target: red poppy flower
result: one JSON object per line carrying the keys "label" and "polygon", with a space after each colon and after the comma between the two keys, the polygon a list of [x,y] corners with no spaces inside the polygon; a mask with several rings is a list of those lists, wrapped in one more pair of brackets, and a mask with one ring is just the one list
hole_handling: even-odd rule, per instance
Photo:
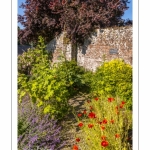
{"label": "red poppy flower", "polygon": [[107,120],[105,118],[102,122],[103,124],[107,124]]}
{"label": "red poppy flower", "polygon": [[88,124],[88,127],[91,128],[95,125],[92,124]]}
{"label": "red poppy flower", "polygon": [[101,129],[104,130],[105,128],[105,126],[101,126]]}
{"label": "red poppy flower", "polygon": [[96,117],[95,113],[91,112],[90,112],[88,116],[90,118],[96,118]]}
{"label": "red poppy flower", "polygon": [[114,98],[108,98],[108,102],[110,102],[114,101]]}
{"label": "red poppy flower", "polygon": [[125,103],[125,101],[122,101],[121,104],[124,105]]}
{"label": "red poppy flower", "polygon": [[99,98],[97,97],[95,99],[97,102]]}
{"label": "red poppy flower", "polygon": [[107,142],[109,141],[104,140],[101,142],[101,146],[106,147],[107,147],[109,143]]}
{"label": "red poppy flower", "polygon": [[86,110],[85,111],[84,109],[83,114],[86,114]]}
{"label": "red poppy flower", "polygon": [[82,127],[83,125],[82,121],[81,123],[78,124],[79,127]]}
{"label": "red poppy flower", "polygon": [[80,138],[76,138],[76,141],[79,142],[80,140]]}
{"label": "red poppy flower", "polygon": [[76,116],[81,117],[83,115],[80,113]]}
{"label": "red poppy flower", "polygon": [[120,138],[120,134],[115,134],[116,139],[117,138]]}
{"label": "red poppy flower", "polygon": [[114,122],[114,120],[109,121],[113,124]]}
{"label": "red poppy flower", "polygon": [[73,150],[78,150],[78,146],[76,145],[74,145],[73,148]]}
{"label": "red poppy flower", "polygon": [[120,104],[120,108],[123,108],[124,105],[122,104]]}
{"label": "red poppy flower", "polygon": [[106,140],[106,136],[102,136],[101,138],[102,140]]}

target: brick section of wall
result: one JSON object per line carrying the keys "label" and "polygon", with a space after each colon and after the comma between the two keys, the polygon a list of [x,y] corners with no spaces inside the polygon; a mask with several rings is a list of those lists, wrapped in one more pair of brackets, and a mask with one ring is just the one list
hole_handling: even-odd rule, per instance
{"label": "brick section of wall", "polygon": [[[78,47],[78,51],[77,60],[78,64],[83,67],[90,70],[95,71],[97,67],[101,65],[104,61],[109,61],[116,58],[120,58],[124,59],[125,62],[132,65],[132,26],[128,26],[124,27],[118,27],[103,29],[98,29],[94,32],[91,34],[91,38],[85,39],[83,46]],[[67,60],[71,60],[71,51],[72,49],[71,44],[64,44],[63,40],[66,33],[62,33],[58,38],[53,40],[49,43],[47,49],[53,51],[53,62],[58,62],[59,57],[62,53],[66,53],[66,56]]]}

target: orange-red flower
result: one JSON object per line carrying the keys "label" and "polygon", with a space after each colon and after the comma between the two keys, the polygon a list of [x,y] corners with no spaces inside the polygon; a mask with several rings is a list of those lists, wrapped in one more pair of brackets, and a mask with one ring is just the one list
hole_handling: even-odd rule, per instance
{"label": "orange-red flower", "polygon": [[88,116],[90,118],[96,118],[96,114],[92,112],[90,112]]}
{"label": "orange-red flower", "polygon": [[92,124],[88,124],[88,127],[91,128],[95,125]]}
{"label": "orange-red flower", "polygon": [[120,104],[120,108],[123,108],[124,105],[122,104]]}
{"label": "orange-red flower", "polygon": [[82,121],[81,123],[78,124],[79,127],[82,127],[83,125]]}
{"label": "orange-red flower", "polygon": [[124,105],[125,103],[125,101],[123,101],[120,103]]}
{"label": "orange-red flower", "polygon": [[76,141],[79,142],[80,140],[80,138],[76,138]]}
{"label": "orange-red flower", "polygon": [[113,124],[114,122],[114,120],[109,121]]}
{"label": "orange-red flower", "polygon": [[76,145],[74,145],[73,148],[73,150],[78,150],[78,146]]}
{"label": "orange-red flower", "polygon": [[109,143],[107,142],[109,141],[104,140],[101,142],[101,146],[106,147],[107,147]]}
{"label": "orange-red flower", "polygon": [[105,128],[105,126],[101,126],[101,129],[104,130]]}
{"label": "orange-red flower", "polygon": [[120,138],[120,134],[115,134],[116,139],[117,138]]}
{"label": "orange-red flower", "polygon": [[106,140],[106,136],[101,136],[102,141],[103,140]]}
{"label": "orange-red flower", "polygon": [[76,116],[81,117],[83,115],[80,113]]}
{"label": "orange-red flower", "polygon": [[102,122],[103,124],[107,124],[107,120],[105,118]]}
{"label": "orange-red flower", "polygon": [[112,97],[108,98],[108,102],[110,102],[114,101],[114,98],[110,98]]}
{"label": "orange-red flower", "polygon": [[99,98],[97,97],[95,99],[97,102]]}

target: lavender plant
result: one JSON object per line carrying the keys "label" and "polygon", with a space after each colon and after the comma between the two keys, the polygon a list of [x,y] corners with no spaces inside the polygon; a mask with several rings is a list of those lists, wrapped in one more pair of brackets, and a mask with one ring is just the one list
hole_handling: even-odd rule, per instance
{"label": "lavender plant", "polygon": [[21,150],[35,150],[40,149],[49,150],[47,149],[54,150],[60,150],[65,144],[65,142],[62,142],[61,129],[62,128],[58,125],[56,120],[49,119],[49,115],[40,115],[36,110],[36,106],[32,104],[27,101],[25,103],[25,101],[20,104],[18,104],[18,149]]}

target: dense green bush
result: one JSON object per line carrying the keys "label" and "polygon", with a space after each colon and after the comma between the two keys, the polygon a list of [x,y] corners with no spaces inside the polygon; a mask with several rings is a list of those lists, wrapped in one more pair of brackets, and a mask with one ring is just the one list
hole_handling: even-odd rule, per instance
{"label": "dense green bush", "polygon": [[70,97],[74,96],[75,95],[80,91],[81,92],[87,92],[90,87],[89,86],[88,82],[85,77],[86,72],[85,72],[84,68],[77,65],[77,62],[76,62],[72,60],[73,61],[65,61],[59,64],[57,68],[57,71],[56,71],[59,76],[60,80],[65,80],[67,89],[69,91]]}
{"label": "dense green bush", "polygon": [[39,38],[38,45],[35,47],[37,48],[31,49],[30,48],[26,51],[28,52],[23,52],[23,54],[18,56],[18,73],[27,75],[31,75],[32,74],[31,71],[34,66],[37,65],[42,62],[46,64],[49,63],[52,58],[52,57],[51,53],[46,50],[45,47],[47,46],[45,46],[43,38],[40,35]]}
{"label": "dense green bush", "polygon": [[86,86],[86,84],[83,76],[85,72],[83,68],[78,66],[76,62],[74,61],[67,61],[61,62],[57,64],[51,65],[48,53],[45,49],[44,42],[42,37],[39,37],[39,42],[36,48],[34,49],[30,49],[22,55],[18,57],[18,86],[19,102],[21,102],[23,97],[24,97],[27,93],[32,101],[32,102],[36,103],[38,107],[42,107],[44,114],[49,113],[51,117],[56,118],[61,118],[67,114],[69,110],[68,100],[80,91],[84,91],[83,90]]}
{"label": "dense green bush", "polygon": [[52,117],[61,117],[65,115],[65,114],[68,110],[68,100],[69,94],[67,89],[65,80],[57,78],[56,72],[56,68],[51,69],[47,67],[41,63],[39,63],[38,66],[35,66],[32,71],[33,74],[27,82],[25,82],[25,77],[20,76],[18,79],[20,81],[19,84],[20,89],[18,89],[20,101],[25,94],[28,93],[32,101],[32,102],[37,103],[37,106],[40,107],[42,106],[43,107],[43,111],[46,115],[46,113],[50,113]]}
{"label": "dense green bush", "polygon": [[69,110],[68,99],[75,95],[80,91],[84,91],[83,89],[87,87],[89,89],[88,84],[86,87],[86,82],[84,78],[84,73],[85,73],[84,69],[78,66],[77,66],[76,62],[72,61],[67,61],[57,64],[57,66],[54,65],[50,67],[50,65],[41,62],[37,65],[35,65],[32,69],[32,76],[28,79],[26,75],[22,74],[19,75],[18,82],[18,86],[19,98],[20,102],[26,93],[28,93],[32,101],[37,104],[38,107],[43,107],[43,111],[46,115],[46,113],[50,113],[52,117],[61,118],[67,114]]}
{"label": "dense green bush", "polygon": [[132,103],[132,67],[128,64],[127,64],[122,60],[117,59],[109,62],[104,62],[104,64],[98,68],[93,77],[92,82],[92,91],[94,94],[95,95],[105,95],[115,96],[117,95],[127,102],[128,106],[131,107]]}

